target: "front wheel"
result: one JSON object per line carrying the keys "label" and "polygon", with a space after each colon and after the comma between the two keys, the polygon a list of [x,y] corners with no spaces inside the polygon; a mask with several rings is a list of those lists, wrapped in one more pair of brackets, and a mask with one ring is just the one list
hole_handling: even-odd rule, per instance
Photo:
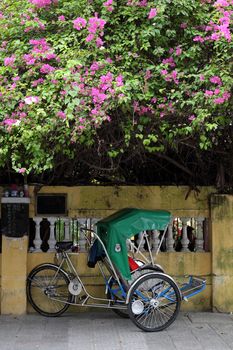
{"label": "front wheel", "polygon": [[128,311],[130,318],[135,324],[136,326],[145,331],[151,332],[160,331],[166,328],[173,323],[179,313],[181,301],[181,295],[178,287],[172,278],[162,273],[151,272],[137,279],[129,291],[129,294],[127,298],[128,302]]}
{"label": "front wheel", "polygon": [[44,316],[59,316],[63,313],[68,309],[69,305],[72,301],[72,296],[69,292],[68,287],[69,283],[69,279],[66,274],[55,265],[49,264],[44,264],[39,266],[32,270],[27,279],[27,296],[30,303],[35,310],[39,313]]}

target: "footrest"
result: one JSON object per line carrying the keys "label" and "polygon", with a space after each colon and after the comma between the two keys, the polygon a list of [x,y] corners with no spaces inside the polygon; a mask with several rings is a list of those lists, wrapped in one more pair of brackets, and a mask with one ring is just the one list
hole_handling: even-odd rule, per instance
{"label": "footrest", "polygon": [[201,292],[205,289],[206,285],[206,280],[204,279],[192,276],[189,276],[189,281],[188,283],[184,283],[180,288],[181,293],[182,295],[182,299],[186,300],[197,294]]}

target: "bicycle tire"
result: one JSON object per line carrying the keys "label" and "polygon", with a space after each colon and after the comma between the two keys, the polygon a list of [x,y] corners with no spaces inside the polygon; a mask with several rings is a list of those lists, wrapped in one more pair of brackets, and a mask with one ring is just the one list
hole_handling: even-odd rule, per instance
{"label": "bicycle tire", "polygon": [[65,312],[69,307],[72,301],[73,297],[69,292],[68,287],[70,281],[67,275],[63,270],[59,270],[57,265],[49,264],[42,264],[33,269],[28,276],[27,281],[27,297],[30,303],[34,309],[40,314],[44,316],[51,317],[55,317],[59,316]]}
{"label": "bicycle tire", "polygon": [[[134,271],[131,273],[132,277],[132,282],[130,283],[134,282],[136,276],[136,278],[137,278],[141,276],[143,274],[145,274],[152,271],[155,272],[155,271],[164,272],[160,270],[162,269],[156,265],[155,266],[149,265],[144,265],[146,266],[142,266],[139,270]],[[112,308],[112,311],[122,318],[129,318],[128,309],[124,310],[122,309],[118,309]],[[110,291],[108,290],[107,294],[107,298],[110,299],[112,299],[114,303],[117,303],[118,300],[122,300],[122,298],[117,299],[117,295],[114,295],[114,299],[111,295]],[[114,283],[116,283],[114,278],[112,277],[109,281],[109,288],[111,289]]]}
{"label": "bicycle tire", "polygon": [[129,316],[135,325],[144,331],[153,332],[162,331],[174,322],[180,310],[181,298],[180,290],[171,277],[162,273],[152,272],[154,273],[147,273],[145,276],[138,278],[129,291],[128,300],[128,310]]}

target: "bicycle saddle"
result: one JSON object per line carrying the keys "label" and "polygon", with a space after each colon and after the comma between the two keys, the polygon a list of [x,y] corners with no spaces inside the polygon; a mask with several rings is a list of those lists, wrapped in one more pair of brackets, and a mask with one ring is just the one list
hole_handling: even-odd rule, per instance
{"label": "bicycle saddle", "polygon": [[65,241],[63,242],[57,242],[55,246],[56,251],[59,252],[63,252],[68,250],[72,248],[73,244],[73,242],[71,241]]}

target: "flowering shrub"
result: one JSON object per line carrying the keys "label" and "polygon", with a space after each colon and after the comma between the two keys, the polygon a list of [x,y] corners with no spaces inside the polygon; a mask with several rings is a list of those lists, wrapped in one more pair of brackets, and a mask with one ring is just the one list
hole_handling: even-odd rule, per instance
{"label": "flowering shrub", "polygon": [[121,142],[106,144],[105,155],[113,159],[138,144],[151,154],[166,152],[168,148],[175,149],[184,142],[204,150],[216,146],[225,126],[232,122],[231,109],[232,70],[231,55],[233,46],[230,29],[233,13],[233,0],[172,0],[127,0],[78,0],[17,0],[12,6],[0,3],[0,22],[2,42],[0,48],[0,91],[1,149],[0,166],[10,165],[15,171],[27,174],[40,173],[54,167],[63,158],[75,159],[78,147],[90,147],[99,140],[99,133],[115,123],[116,118],[121,118],[117,124],[121,137]]}

